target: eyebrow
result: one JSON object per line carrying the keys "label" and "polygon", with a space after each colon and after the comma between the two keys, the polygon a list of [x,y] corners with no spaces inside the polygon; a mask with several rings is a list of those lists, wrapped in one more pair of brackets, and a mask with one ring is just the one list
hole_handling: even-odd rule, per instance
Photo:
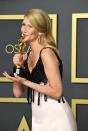
{"label": "eyebrow", "polygon": [[[28,25],[32,27],[34,27],[30,24],[26,24]],[[25,24],[24,20],[22,23],[23,24],[24,23]]]}

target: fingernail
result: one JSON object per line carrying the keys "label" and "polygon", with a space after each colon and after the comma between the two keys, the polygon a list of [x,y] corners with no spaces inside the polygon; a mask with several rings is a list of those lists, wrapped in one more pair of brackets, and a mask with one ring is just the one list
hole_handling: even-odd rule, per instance
{"label": "fingernail", "polygon": [[17,75],[15,72],[14,75]]}

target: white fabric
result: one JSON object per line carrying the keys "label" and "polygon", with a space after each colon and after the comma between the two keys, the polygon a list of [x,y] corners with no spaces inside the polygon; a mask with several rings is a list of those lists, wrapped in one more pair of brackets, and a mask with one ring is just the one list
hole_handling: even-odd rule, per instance
{"label": "white fabric", "polygon": [[38,107],[38,94],[35,90],[34,97],[34,103],[32,103],[32,131],[77,131],[77,128],[76,121],[73,115],[72,111],[70,107],[64,97],[65,103],[62,102],[62,99],[60,103],[59,104],[57,100],[50,98],[52,97],[48,97],[46,103],[44,100],[44,95],[42,94],[40,94],[40,104]]}

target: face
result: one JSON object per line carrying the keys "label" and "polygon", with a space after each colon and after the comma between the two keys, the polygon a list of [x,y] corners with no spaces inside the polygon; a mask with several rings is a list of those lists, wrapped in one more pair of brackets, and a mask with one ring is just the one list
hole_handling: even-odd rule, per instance
{"label": "face", "polygon": [[32,42],[37,40],[38,38],[39,32],[32,26],[27,18],[28,17],[24,17],[24,19],[22,23],[21,30],[21,31],[24,36],[24,41],[27,42]]}

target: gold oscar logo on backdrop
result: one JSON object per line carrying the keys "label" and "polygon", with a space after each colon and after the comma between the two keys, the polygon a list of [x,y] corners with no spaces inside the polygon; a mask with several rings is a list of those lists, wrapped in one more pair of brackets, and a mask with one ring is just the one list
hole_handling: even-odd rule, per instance
{"label": "gold oscar logo on backdrop", "polygon": [[[7,54],[11,54],[14,53],[14,54],[19,52],[19,49],[18,44],[15,44],[15,46],[12,42],[12,44],[7,44],[5,47],[5,51]],[[28,53],[30,49],[30,47],[28,47],[26,51],[24,53],[28,52],[26,53]]]}
{"label": "gold oscar logo on backdrop", "polygon": [[[55,14],[49,14],[49,16],[52,22],[52,32],[56,43],[57,45],[57,15]],[[21,104],[26,103],[27,103],[27,99],[25,98],[0,98],[0,103],[3,103],[1,102],[6,103],[23,103]],[[18,53],[19,49],[17,44],[14,45],[13,43],[7,43],[6,48],[5,46],[5,50],[7,54]],[[24,15],[0,15],[0,20],[6,20],[4,21],[9,20],[22,20],[24,17]],[[30,131],[29,127],[26,120],[25,116],[23,115],[22,119],[20,123],[17,131],[22,131],[22,130],[26,131]],[[13,82],[4,77],[0,77],[0,82]],[[27,53],[29,51],[29,47],[26,51]]]}

